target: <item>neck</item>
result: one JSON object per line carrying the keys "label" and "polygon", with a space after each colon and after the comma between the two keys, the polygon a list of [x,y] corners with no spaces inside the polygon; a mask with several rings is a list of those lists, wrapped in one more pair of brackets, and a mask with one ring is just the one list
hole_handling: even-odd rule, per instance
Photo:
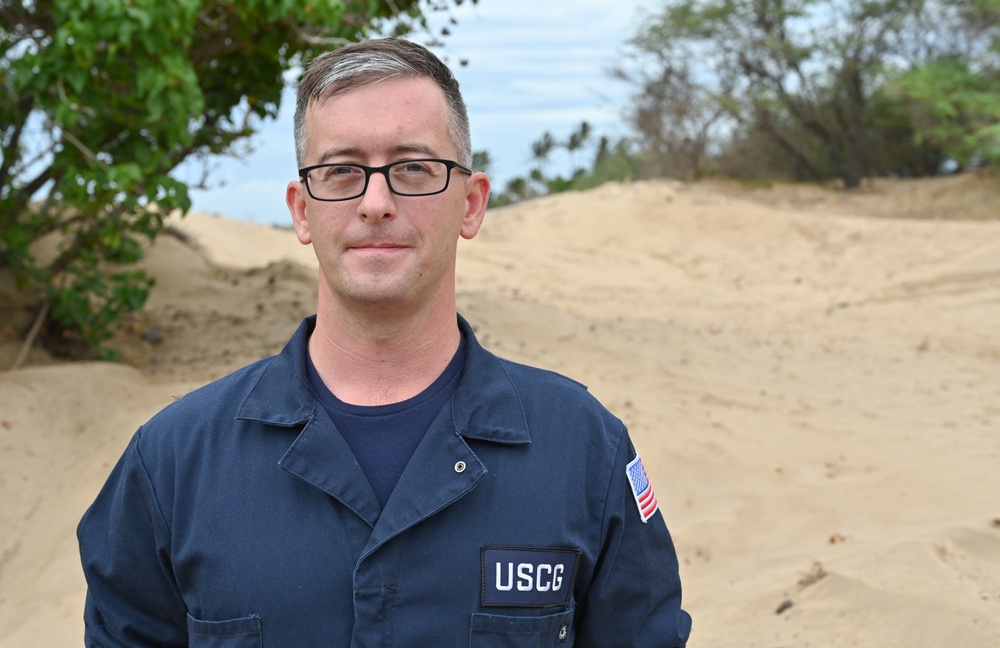
{"label": "neck", "polygon": [[324,304],[322,298],[317,313],[317,322],[309,343],[310,356],[326,386],[342,401],[358,405],[379,405],[402,401],[417,395],[436,380],[447,366],[459,346],[460,337],[453,298],[450,308],[426,308],[400,315],[390,307],[374,306],[348,308],[341,304]]}

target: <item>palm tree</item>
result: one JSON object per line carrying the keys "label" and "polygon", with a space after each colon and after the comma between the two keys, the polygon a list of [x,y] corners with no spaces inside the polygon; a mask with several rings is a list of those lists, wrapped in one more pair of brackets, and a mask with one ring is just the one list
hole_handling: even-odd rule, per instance
{"label": "palm tree", "polygon": [[533,160],[539,162],[543,169],[548,162],[548,158],[552,151],[558,144],[550,132],[546,131],[540,138],[531,144]]}
{"label": "palm tree", "polygon": [[473,152],[472,163],[472,167],[474,171],[481,171],[489,175],[491,169],[492,161],[490,153],[486,150]]}
{"label": "palm tree", "polygon": [[583,121],[577,130],[571,133],[568,140],[564,145],[571,157],[571,162],[574,174],[578,168],[576,154],[589,140],[592,130],[590,125],[587,121]]}

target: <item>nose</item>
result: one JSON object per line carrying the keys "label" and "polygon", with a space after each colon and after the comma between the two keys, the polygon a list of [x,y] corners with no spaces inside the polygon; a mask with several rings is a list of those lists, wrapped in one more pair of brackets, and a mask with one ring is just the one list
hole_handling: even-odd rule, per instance
{"label": "nose", "polygon": [[367,188],[358,206],[358,215],[364,220],[376,223],[383,219],[395,217],[395,198],[389,188],[387,179],[383,173],[373,172],[369,178]]}

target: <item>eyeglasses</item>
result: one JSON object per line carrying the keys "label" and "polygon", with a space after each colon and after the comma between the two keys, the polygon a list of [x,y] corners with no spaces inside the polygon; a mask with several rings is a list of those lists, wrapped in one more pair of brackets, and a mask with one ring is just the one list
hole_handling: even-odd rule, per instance
{"label": "eyeglasses", "polygon": [[399,161],[379,167],[338,163],[316,165],[299,169],[299,174],[310,196],[318,201],[345,201],[360,197],[366,192],[371,175],[375,173],[381,174],[386,178],[387,186],[392,193],[401,196],[426,196],[442,193],[448,188],[452,170],[456,168],[465,174],[472,174],[472,170],[451,160],[426,158]]}

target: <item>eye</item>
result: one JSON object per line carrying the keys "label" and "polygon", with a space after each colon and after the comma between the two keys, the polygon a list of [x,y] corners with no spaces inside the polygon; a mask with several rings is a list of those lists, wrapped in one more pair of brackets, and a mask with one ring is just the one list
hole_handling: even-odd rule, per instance
{"label": "eye", "polygon": [[415,175],[433,174],[432,163],[424,161],[404,161],[394,166],[393,171],[398,174]]}
{"label": "eye", "polygon": [[327,176],[345,176],[357,174],[361,174],[363,172],[360,168],[350,165],[333,165],[325,169]]}
{"label": "eye", "polygon": [[324,182],[329,181],[340,181],[354,177],[359,175],[363,175],[363,171],[354,165],[344,165],[330,165],[321,167],[313,170],[311,177],[314,181]]}

